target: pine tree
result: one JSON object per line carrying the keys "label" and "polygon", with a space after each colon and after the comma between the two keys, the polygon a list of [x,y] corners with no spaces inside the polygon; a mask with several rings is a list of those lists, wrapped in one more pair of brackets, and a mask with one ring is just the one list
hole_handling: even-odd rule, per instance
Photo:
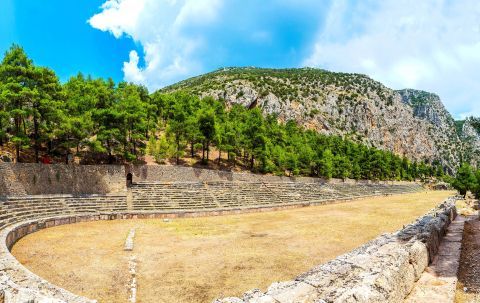
{"label": "pine tree", "polygon": [[319,172],[320,176],[324,177],[327,179],[331,179],[333,175],[333,166],[334,156],[330,149],[328,149],[323,152],[323,154],[319,164]]}
{"label": "pine tree", "polygon": [[[203,143],[202,146],[202,162],[208,162],[209,158],[210,143],[214,140],[215,136],[216,128],[214,111],[210,110],[203,110],[199,115],[198,124]],[[205,156],[205,151],[206,153],[206,159]]]}
{"label": "pine tree", "polygon": [[462,164],[458,170],[455,178],[452,184],[454,188],[458,190],[461,195],[465,196],[467,192],[467,191],[472,190],[472,189],[475,185],[476,180],[471,167],[466,163],[462,163]]}
{"label": "pine tree", "polygon": [[34,66],[32,60],[28,58],[23,49],[17,45],[12,45],[10,49],[6,52],[1,64],[0,65],[0,84],[1,100],[6,111],[6,115],[13,120],[13,126],[10,139],[15,144],[15,152],[16,160],[20,162],[20,152],[22,148],[27,148],[30,144],[28,134],[27,124],[29,123],[28,118],[31,114],[33,100],[36,93],[34,85]]}

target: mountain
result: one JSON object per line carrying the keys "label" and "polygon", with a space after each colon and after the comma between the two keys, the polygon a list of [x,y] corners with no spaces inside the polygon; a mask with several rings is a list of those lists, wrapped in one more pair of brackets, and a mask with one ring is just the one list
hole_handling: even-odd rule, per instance
{"label": "mountain", "polygon": [[480,167],[480,118],[470,117],[463,121],[457,121],[457,125],[459,132],[460,137],[463,143],[464,156],[464,160],[470,163],[476,167]]}
{"label": "mountain", "polygon": [[[462,158],[463,146],[461,138],[466,137],[456,131],[456,123],[437,95],[422,91],[408,89],[395,91],[365,75],[359,74],[329,72],[325,70],[308,68],[292,69],[230,68],[224,68],[216,71],[182,81],[163,89],[164,92],[183,90],[202,97],[208,96],[224,99],[227,105],[240,104],[250,108],[260,107],[265,114],[277,114],[280,121],[296,120],[299,124],[322,133],[338,135],[372,146],[406,156],[412,160],[425,160],[431,163],[438,161],[452,173]],[[477,131],[478,144],[480,147],[480,138]]]}

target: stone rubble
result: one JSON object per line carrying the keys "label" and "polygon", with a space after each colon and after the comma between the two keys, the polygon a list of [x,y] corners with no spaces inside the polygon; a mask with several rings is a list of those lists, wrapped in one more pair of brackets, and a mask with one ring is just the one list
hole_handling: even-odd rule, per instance
{"label": "stone rubble", "polygon": [[137,279],[136,275],[137,259],[135,255],[134,255],[129,258],[129,263],[128,261],[129,266],[129,270],[131,277],[131,281],[129,287],[129,294],[130,292],[129,298],[129,302],[132,303],[136,303],[137,291]]}
{"label": "stone rubble", "polygon": [[134,240],[136,229],[134,228],[130,229],[130,230],[125,242],[124,249],[126,251],[132,251],[134,247]]}

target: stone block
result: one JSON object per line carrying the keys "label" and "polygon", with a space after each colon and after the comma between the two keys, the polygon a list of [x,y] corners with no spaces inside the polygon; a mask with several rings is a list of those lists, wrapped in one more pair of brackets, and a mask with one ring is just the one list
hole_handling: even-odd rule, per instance
{"label": "stone block", "polygon": [[[268,289],[266,293],[267,297],[266,300],[269,297],[273,298],[276,302],[281,303],[302,303],[313,302],[319,298],[319,294],[316,288],[309,284],[299,281],[292,281],[288,282],[281,282],[273,283]],[[261,301],[253,301],[256,303]]]}

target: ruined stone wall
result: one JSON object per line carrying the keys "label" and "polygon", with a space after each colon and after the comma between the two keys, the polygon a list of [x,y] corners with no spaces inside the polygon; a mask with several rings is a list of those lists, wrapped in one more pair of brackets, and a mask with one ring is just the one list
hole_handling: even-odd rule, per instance
{"label": "ruined stone wall", "polygon": [[5,196],[43,195],[54,194],[71,194],[75,195],[94,194],[121,193],[126,192],[126,173],[132,173],[133,182],[187,182],[198,181],[202,182],[215,181],[258,182],[280,182],[321,183],[347,183],[358,184],[381,183],[388,184],[405,184],[409,182],[376,182],[365,180],[360,181],[331,179],[327,181],[321,178],[299,177],[286,177],[215,170],[177,166],[155,165],[130,165],[126,166],[118,165],[71,165],[57,164],[47,165],[31,163],[0,163],[0,197]]}
{"label": "ruined stone wall", "polygon": [[364,303],[403,302],[405,297],[411,292],[415,283],[438,251],[439,244],[449,224],[456,217],[455,199],[449,199],[426,215],[396,233],[383,235],[350,252],[300,275],[291,281],[273,283],[265,293],[255,289],[245,293],[241,298],[232,297],[216,300],[215,303],[243,303],[312,302],[360,302]]}
{"label": "ruined stone wall", "polygon": [[388,181],[380,182],[376,182],[368,180],[348,180],[344,181],[339,179],[332,179],[327,181],[321,178],[305,177],[288,177],[268,175],[235,172],[178,166],[162,165],[132,165],[126,167],[126,173],[132,173],[133,178],[133,182],[180,182],[201,181],[205,182],[212,181],[220,181],[273,182],[292,182],[315,183],[358,183],[363,184],[374,183],[397,184],[408,184],[409,182]]}
{"label": "ruined stone wall", "polygon": [[95,194],[118,193],[126,191],[125,168],[119,165],[72,165],[56,164],[48,165],[29,163],[3,163],[0,167],[0,196],[42,195],[47,194],[72,194],[76,195],[91,194]]}

